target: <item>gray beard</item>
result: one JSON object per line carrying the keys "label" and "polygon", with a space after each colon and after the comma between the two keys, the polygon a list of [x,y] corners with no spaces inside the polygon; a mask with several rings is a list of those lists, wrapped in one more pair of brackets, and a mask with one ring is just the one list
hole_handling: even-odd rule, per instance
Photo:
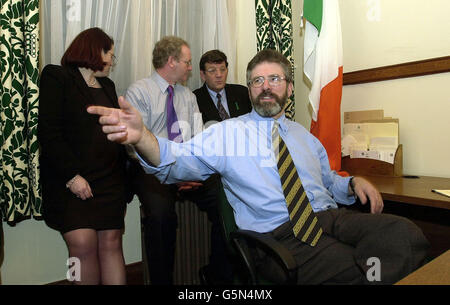
{"label": "gray beard", "polygon": [[269,94],[266,92],[264,92],[260,94],[255,98],[252,97],[252,103],[253,107],[258,114],[263,117],[271,117],[275,116],[281,112],[286,104],[287,100],[287,91],[283,96],[279,97],[275,94],[269,93],[271,96],[275,98],[276,102],[275,104],[270,103],[266,103],[259,101],[265,96]]}

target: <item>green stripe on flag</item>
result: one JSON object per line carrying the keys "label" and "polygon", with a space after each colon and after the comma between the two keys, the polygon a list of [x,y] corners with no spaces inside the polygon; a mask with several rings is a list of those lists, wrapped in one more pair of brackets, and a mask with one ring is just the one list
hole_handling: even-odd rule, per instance
{"label": "green stripe on flag", "polygon": [[323,0],[304,0],[303,13],[303,17],[307,20],[313,25],[317,28],[319,35],[320,35],[322,23]]}

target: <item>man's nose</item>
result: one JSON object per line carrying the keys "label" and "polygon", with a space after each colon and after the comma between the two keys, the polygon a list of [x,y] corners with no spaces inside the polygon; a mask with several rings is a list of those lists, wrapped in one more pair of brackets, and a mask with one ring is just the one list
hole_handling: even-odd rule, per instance
{"label": "man's nose", "polygon": [[264,91],[271,91],[271,85],[270,87],[269,81],[268,79],[264,79],[264,81],[262,87]]}

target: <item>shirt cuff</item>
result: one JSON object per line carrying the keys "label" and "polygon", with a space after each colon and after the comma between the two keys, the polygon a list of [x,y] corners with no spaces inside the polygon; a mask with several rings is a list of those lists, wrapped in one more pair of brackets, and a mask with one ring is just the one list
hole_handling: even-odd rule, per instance
{"label": "shirt cuff", "polygon": [[347,177],[343,177],[343,179],[340,179],[339,182],[338,189],[341,190],[340,194],[343,194],[338,196],[335,201],[336,201],[342,204],[349,205],[355,203],[356,199],[355,195],[350,195],[348,190],[349,186],[350,180],[353,177],[351,176]]}

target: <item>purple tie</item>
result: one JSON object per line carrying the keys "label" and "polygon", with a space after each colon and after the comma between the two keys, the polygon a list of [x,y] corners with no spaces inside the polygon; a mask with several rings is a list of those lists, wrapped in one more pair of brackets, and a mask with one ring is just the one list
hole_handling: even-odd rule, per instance
{"label": "purple tie", "polygon": [[168,94],[167,99],[167,123],[168,135],[168,139],[179,143],[182,142],[182,138],[180,130],[176,113],[174,107],[173,102],[174,90],[173,86],[169,85],[167,89]]}

